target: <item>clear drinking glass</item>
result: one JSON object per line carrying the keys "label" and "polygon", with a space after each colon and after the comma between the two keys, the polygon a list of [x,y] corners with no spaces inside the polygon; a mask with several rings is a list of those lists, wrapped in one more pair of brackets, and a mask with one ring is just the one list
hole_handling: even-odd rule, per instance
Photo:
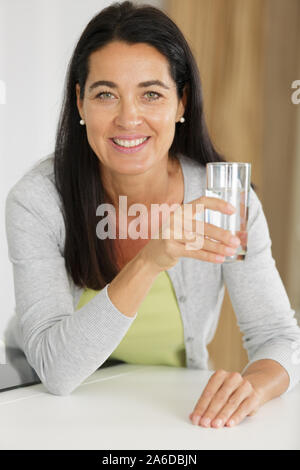
{"label": "clear drinking glass", "polygon": [[225,257],[225,262],[229,262],[239,260],[244,260],[247,250],[247,227],[249,208],[249,198],[251,175],[251,163],[227,162],[215,162],[213,163],[207,163],[206,168],[207,185],[206,186],[206,196],[222,199],[230,203],[236,208],[236,212],[231,215],[224,214],[220,212],[207,209],[205,211],[205,222],[218,226],[226,230],[230,230],[232,234],[240,238],[241,243],[236,251],[235,255]]}

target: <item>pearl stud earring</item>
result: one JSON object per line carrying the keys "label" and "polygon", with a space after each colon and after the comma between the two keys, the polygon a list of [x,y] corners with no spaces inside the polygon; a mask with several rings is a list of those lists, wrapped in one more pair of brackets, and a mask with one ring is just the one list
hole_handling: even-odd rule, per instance
{"label": "pearl stud earring", "polygon": [[86,124],[85,123],[85,122],[82,118],[80,121],[81,126],[82,125]]}
{"label": "pearl stud earring", "polygon": [[180,120],[181,123],[184,123],[185,122],[185,118],[183,117],[181,117]]}

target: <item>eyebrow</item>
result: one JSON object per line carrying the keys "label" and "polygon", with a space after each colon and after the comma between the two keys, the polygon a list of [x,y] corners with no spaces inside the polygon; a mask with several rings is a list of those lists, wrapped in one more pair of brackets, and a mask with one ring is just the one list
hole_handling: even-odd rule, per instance
{"label": "eyebrow", "polygon": [[[138,86],[140,88],[145,88],[151,86],[156,85],[169,90],[170,88],[165,84],[159,80],[149,80],[151,81],[147,81],[139,83]],[[89,92],[96,88],[100,86],[107,86],[111,88],[116,88],[118,87],[116,83],[109,81],[104,80],[100,80],[93,83],[89,88]]]}

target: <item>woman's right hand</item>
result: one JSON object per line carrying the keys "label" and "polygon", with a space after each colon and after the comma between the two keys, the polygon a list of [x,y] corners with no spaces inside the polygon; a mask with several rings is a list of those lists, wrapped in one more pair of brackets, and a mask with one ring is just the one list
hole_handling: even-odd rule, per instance
{"label": "woman's right hand", "polygon": [[[165,222],[161,225],[156,233],[156,238],[151,238],[149,242],[143,247],[140,253],[146,260],[153,264],[158,271],[164,271],[176,265],[181,257],[188,257],[200,260],[219,264],[225,261],[225,256],[232,256],[240,244],[240,239],[232,235],[229,230],[225,230],[214,225],[195,220],[196,213],[199,208],[208,209],[221,212],[229,215],[234,213],[235,209],[224,200],[212,197],[203,196],[186,204],[178,206],[175,211],[171,212]],[[191,225],[192,231],[188,232],[184,230],[187,226],[187,220]],[[187,211],[183,208],[188,205],[193,206]]]}

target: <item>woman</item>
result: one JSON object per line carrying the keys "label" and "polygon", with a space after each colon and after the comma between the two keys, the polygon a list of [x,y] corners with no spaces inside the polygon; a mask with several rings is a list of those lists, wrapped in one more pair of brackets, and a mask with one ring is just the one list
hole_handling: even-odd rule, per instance
{"label": "woman", "polygon": [[[238,424],[267,401],[291,389],[300,379],[299,367],[292,358],[294,341],[299,341],[300,332],[271,253],[268,229],[260,201],[251,187],[248,229],[248,251],[244,262],[223,263],[226,255],[232,255],[240,242],[227,231],[205,223],[202,245],[188,245],[191,235],[185,232],[178,239],[172,225],[181,206],[189,202],[194,217],[199,203],[208,208],[226,213],[233,213],[225,201],[203,196],[206,162],[224,161],[214,148],[206,131],[198,69],[189,47],[178,27],[161,10],[148,6],[135,6],[130,2],[108,6],[91,20],[81,35],[70,62],[66,84],[66,93],[59,124],[54,155],[39,162],[9,191],[6,203],[6,224],[10,259],[13,265],[16,301],[16,318],[11,334],[49,391],[59,395],[69,394],[107,360],[152,364],[162,364],[206,369],[208,356],[206,346],[213,338],[224,294],[224,281],[227,286],[248,353],[249,363],[242,373],[219,370],[212,375],[189,417],[194,424],[216,427]],[[120,228],[124,220],[129,224],[134,221],[133,213],[124,214],[120,206],[120,197],[126,197],[127,205],[142,204],[148,211],[138,220],[149,223],[146,237],[136,239],[125,234],[115,237],[113,230],[106,239],[97,225],[103,208],[114,207],[116,217],[114,229]],[[154,236],[150,236],[152,204],[165,204],[176,209],[154,227]],[[193,225],[192,238],[199,242],[198,226]]]}

